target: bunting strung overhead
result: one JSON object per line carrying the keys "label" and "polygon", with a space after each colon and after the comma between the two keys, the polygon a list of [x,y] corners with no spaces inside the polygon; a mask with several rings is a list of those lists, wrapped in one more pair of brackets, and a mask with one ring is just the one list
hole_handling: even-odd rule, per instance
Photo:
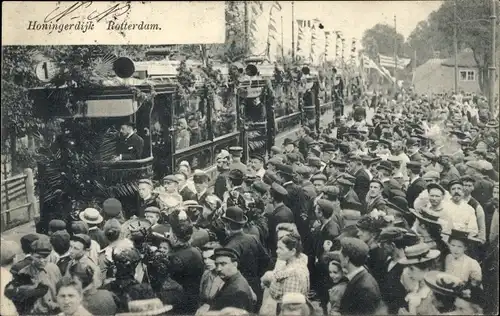
{"label": "bunting strung overhead", "polygon": [[267,51],[266,55],[267,57],[270,61],[274,61],[276,56],[274,55],[276,54],[271,54],[271,46],[276,46],[277,43],[278,44],[278,31],[276,25],[276,20],[274,14],[275,11],[281,11],[282,9],[281,5],[277,1],[273,1],[269,13],[268,33],[267,46]]}
{"label": "bunting strung overhead", "polygon": [[267,40],[266,42],[267,32],[265,31],[268,27],[268,20],[267,9],[265,9],[263,1],[250,1],[248,4],[250,8],[249,13],[249,52],[251,56],[260,56],[264,55],[267,51]]}
{"label": "bunting strung overhead", "polygon": [[297,54],[298,60],[307,61],[310,57],[310,36],[309,36],[311,24],[311,20],[297,20],[298,28],[297,50]]}
{"label": "bunting strung overhead", "polygon": [[351,59],[355,59],[356,57],[356,50],[357,40],[354,38],[352,38],[351,49]]}
{"label": "bunting strung overhead", "polygon": [[325,38],[325,58],[324,56],[326,62],[327,61],[329,60],[331,46],[330,45],[330,37],[331,33],[330,31],[326,31],[324,32]]}
{"label": "bunting strung overhead", "polygon": [[311,25],[311,47],[309,59],[312,64],[317,64],[318,54],[318,44],[317,46],[318,38],[318,27],[320,23],[320,19],[313,19]]}
{"label": "bunting strung overhead", "polygon": [[341,31],[337,31],[336,34],[337,35],[336,38],[335,55],[337,61],[339,59],[340,55],[341,35]]}

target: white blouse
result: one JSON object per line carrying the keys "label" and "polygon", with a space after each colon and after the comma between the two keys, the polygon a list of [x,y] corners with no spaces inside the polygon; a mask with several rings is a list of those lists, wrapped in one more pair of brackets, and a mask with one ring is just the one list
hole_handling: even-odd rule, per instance
{"label": "white blouse", "polygon": [[445,261],[445,272],[455,276],[461,279],[465,282],[472,280],[482,282],[482,271],[480,266],[478,262],[465,254],[456,260],[451,254],[447,254]]}

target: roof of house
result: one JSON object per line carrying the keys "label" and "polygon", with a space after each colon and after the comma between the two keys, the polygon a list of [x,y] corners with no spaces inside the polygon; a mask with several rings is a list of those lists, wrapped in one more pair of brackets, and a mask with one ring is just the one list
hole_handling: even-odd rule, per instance
{"label": "roof of house", "polygon": [[[465,50],[460,53],[457,56],[458,63],[458,67],[468,68],[477,67],[477,64],[474,58],[473,54],[471,50]],[[449,67],[454,67],[455,63],[455,59],[456,58],[452,57],[443,61],[441,65]]]}

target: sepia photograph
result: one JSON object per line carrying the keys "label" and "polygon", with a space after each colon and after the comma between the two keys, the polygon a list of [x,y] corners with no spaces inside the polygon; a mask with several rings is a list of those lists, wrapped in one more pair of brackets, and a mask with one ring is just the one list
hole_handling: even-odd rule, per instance
{"label": "sepia photograph", "polygon": [[365,315],[498,315],[500,42],[500,0],[447,0],[441,1],[11,1],[3,2],[1,120],[0,316],[33,315],[87,316],[91,315],[302,316]]}

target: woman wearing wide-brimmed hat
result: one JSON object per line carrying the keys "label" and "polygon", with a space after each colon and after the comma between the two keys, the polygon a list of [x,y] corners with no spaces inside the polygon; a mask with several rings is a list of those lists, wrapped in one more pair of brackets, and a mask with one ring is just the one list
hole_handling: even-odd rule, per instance
{"label": "woman wearing wide-brimmed hat", "polygon": [[478,287],[482,281],[482,272],[481,267],[478,262],[466,254],[467,248],[480,245],[480,240],[470,237],[469,232],[453,229],[452,230],[448,240],[448,244],[450,249],[450,254],[447,255],[445,259],[445,267],[444,271],[459,278],[464,282],[469,282]]}
{"label": "woman wearing wide-brimmed hat", "polygon": [[400,259],[399,263],[406,266],[401,277],[401,281],[408,292],[405,298],[408,305],[407,309],[401,307],[398,314],[428,314],[429,305],[425,302],[428,298],[431,292],[424,280],[425,273],[434,269],[435,261],[440,255],[440,251],[433,249],[426,243],[421,243],[404,248],[405,257]]}
{"label": "woman wearing wide-brimmed hat", "polygon": [[431,249],[435,249],[440,251],[442,255],[440,258],[440,267],[444,267],[444,258],[449,252],[448,246],[444,240],[442,234],[444,221],[440,217],[439,213],[427,209],[419,210],[419,211],[410,208],[410,212],[415,216],[418,221],[418,225],[414,225],[414,229],[417,234],[420,238],[421,242],[425,243],[429,245]]}
{"label": "woman wearing wide-brimmed hat", "polygon": [[369,251],[368,258],[366,265],[368,269],[373,276],[379,283],[383,280],[385,273],[384,268],[387,257],[383,249],[379,245],[377,241],[379,235],[382,229],[390,225],[391,223],[391,218],[381,211],[374,211],[370,214],[365,215],[355,224],[358,232],[358,238],[364,242],[369,246]]}
{"label": "woman wearing wide-brimmed hat", "polygon": [[431,271],[425,274],[424,280],[428,287],[431,289],[432,293],[428,302],[438,313],[432,313],[435,315],[439,313],[454,315],[483,315],[484,297],[484,293],[479,287],[474,287],[469,284],[462,282],[461,279],[447,273],[439,271]]}

